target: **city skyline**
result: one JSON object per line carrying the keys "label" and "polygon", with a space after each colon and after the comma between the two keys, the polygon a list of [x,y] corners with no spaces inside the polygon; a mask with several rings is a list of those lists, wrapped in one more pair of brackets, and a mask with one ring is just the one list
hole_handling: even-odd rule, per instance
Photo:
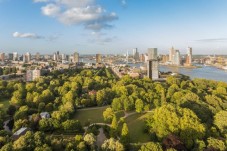
{"label": "city skyline", "polygon": [[227,12],[226,8],[227,2],[223,0],[217,1],[213,0],[201,1],[196,0],[186,1],[172,0],[168,1],[164,0],[154,1],[119,0],[115,1],[93,0],[22,0],[20,2],[15,0],[0,0],[0,16],[1,20],[0,27],[0,50],[6,53],[15,52],[21,53],[30,52],[34,54],[37,52],[50,54],[59,51],[71,54],[76,51],[81,54],[94,54],[99,53],[103,54],[124,53],[137,47],[140,53],[145,53],[148,48],[153,47],[158,48],[160,54],[167,54],[169,49],[173,46],[182,52],[186,52],[188,46],[193,47],[193,54],[227,54],[227,37],[226,25],[227,20],[224,16]]}

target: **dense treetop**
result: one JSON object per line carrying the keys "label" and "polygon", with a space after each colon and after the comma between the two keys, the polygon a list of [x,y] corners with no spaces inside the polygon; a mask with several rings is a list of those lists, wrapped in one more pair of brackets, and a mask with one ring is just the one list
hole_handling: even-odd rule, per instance
{"label": "dense treetop", "polygon": [[[83,136],[85,130],[78,120],[72,119],[78,108],[92,107],[110,105],[103,113],[104,120],[111,125],[106,132],[109,137],[100,148],[104,150],[128,150],[133,146],[130,142],[128,126],[124,121],[119,119],[115,113],[121,111],[130,112],[136,112],[140,114],[146,114],[146,119],[144,122],[144,132],[150,135],[150,142],[146,144],[140,144],[139,150],[145,150],[148,148],[157,148],[157,150],[177,150],[179,146],[188,150],[195,150],[214,149],[225,150],[227,143],[227,83],[201,79],[190,80],[187,76],[174,77],[172,76],[168,77],[166,82],[154,82],[147,78],[141,79],[134,79],[127,76],[120,79],[116,78],[110,69],[102,68],[100,69],[83,69],[59,71],[53,71],[48,76],[40,78],[33,82],[26,83],[17,81],[0,81],[0,101],[6,99],[10,99],[10,105],[7,110],[0,106],[0,147],[3,150],[21,150],[28,148],[31,150],[59,150],[58,148],[65,150],[93,150],[97,149],[96,142],[96,138],[93,133],[87,133]],[[12,129],[13,133],[22,127],[29,127],[33,132],[29,132],[15,141],[11,140],[10,134],[2,130],[4,121],[11,118],[13,119]],[[53,138],[46,134],[58,133],[75,134],[75,140]],[[40,112],[49,112],[52,118],[46,119],[41,119]]]}

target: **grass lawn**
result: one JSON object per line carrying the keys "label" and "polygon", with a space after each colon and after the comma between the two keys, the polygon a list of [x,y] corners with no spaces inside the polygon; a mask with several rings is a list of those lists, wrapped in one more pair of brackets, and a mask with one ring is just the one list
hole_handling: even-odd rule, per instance
{"label": "grass lawn", "polygon": [[120,119],[120,118],[125,116],[125,115],[124,111],[117,111],[119,112],[115,112],[117,118]]}
{"label": "grass lawn", "polygon": [[0,99],[0,104],[4,105],[3,106],[3,108],[2,106],[3,110],[7,110],[7,109],[10,104],[9,103],[10,99]]}
{"label": "grass lawn", "polygon": [[144,120],[147,115],[148,114],[140,114],[136,113],[138,114],[134,114],[126,118],[125,120],[127,124],[129,129],[130,137],[132,143],[145,143],[149,141],[150,141],[150,137],[149,135],[144,133],[144,127],[145,125]]}
{"label": "grass lawn", "polygon": [[94,108],[83,110],[84,109],[80,110],[77,110],[74,116],[74,119],[76,119],[80,121],[83,126],[89,121],[91,122],[89,123],[103,123],[104,121],[103,117],[103,113],[106,109],[108,106],[106,107],[102,107],[95,109]]}

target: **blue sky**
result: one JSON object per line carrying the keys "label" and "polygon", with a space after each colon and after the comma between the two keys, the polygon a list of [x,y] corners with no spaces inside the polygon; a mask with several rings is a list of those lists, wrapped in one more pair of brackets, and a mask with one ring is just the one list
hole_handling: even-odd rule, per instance
{"label": "blue sky", "polygon": [[11,52],[18,51],[20,54],[28,51],[34,53],[38,52],[51,54],[56,51],[64,53],[73,53],[75,50],[82,54],[93,53],[123,53],[134,48],[138,48],[141,53],[146,52],[147,48],[152,47],[157,47],[160,53],[168,53],[169,48],[173,46],[181,51],[182,55],[188,46],[193,47],[193,54],[227,54],[227,0],[0,0],[0,50],[6,52]]}

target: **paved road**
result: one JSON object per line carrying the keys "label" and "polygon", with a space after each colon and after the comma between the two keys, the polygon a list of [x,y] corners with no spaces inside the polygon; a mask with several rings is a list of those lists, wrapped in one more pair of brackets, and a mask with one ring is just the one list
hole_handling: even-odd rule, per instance
{"label": "paved road", "polygon": [[107,138],[106,137],[104,133],[104,132],[103,128],[100,128],[99,131],[99,135],[97,137],[97,142],[96,142],[98,146],[98,147],[102,147],[101,146]]}
{"label": "paved road", "polygon": [[4,122],[4,126],[3,126],[5,131],[10,132],[11,132],[11,131],[8,126],[7,126],[10,121],[11,120],[8,120]]}

